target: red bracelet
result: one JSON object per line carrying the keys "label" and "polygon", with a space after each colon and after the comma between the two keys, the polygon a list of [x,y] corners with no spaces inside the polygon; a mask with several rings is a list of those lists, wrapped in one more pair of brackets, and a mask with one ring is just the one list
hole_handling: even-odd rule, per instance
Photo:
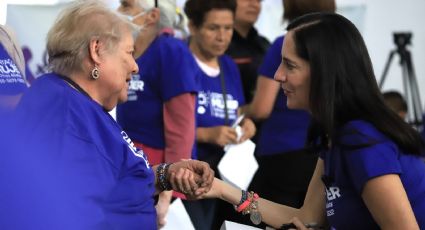
{"label": "red bracelet", "polygon": [[251,201],[252,198],[249,198],[245,200],[242,204],[237,207],[237,212],[242,212],[244,210],[250,205]]}

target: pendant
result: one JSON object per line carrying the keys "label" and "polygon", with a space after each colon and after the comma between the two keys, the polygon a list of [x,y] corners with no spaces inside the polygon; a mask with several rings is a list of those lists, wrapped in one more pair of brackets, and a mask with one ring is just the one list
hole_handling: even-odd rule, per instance
{"label": "pendant", "polygon": [[252,210],[250,214],[250,219],[252,222],[253,223],[256,225],[260,224],[262,222],[262,218],[260,212],[259,212],[256,210]]}

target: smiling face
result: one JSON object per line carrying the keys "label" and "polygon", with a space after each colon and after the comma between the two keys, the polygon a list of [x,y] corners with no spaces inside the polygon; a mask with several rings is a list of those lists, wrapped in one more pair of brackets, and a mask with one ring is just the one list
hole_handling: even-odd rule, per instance
{"label": "smiling face", "polygon": [[134,47],[134,42],[130,31],[128,30],[123,30],[121,40],[110,50],[105,50],[99,63],[100,77],[98,80],[101,86],[101,91],[104,95],[104,101],[103,105],[105,109],[110,110],[119,103],[127,100],[128,83],[131,79],[131,75],[138,72],[138,67],[133,57]]}
{"label": "smiling face", "polygon": [[296,48],[293,37],[293,31],[289,31],[285,36],[283,45],[282,50],[282,61],[278,69],[275,74],[274,79],[280,83],[282,88],[284,92],[287,97],[287,107],[291,109],[298,109],[309,110],[309,103],[310,81],[310,67],[309,63],[305,60],[299,57],[296,52]]}
{"label": "smiling face", "polygon": [[225,52],[229,45],[232,37],[233,31],[233,26],[234,20],[232,11],[225,9],[214,9],[205,14],[204,21],[199,27],[194,26],[191,22],[190,28],[192,36],[191,44],[191,48],[194,53],[200,58],[204,59],[208,59],[215,58],[221,55]]}

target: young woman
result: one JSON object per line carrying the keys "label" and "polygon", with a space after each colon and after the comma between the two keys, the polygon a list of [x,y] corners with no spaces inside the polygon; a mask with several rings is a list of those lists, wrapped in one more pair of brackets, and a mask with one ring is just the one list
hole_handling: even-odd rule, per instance
{"label": "young woman", "polygon": [[237,206],[237,210],[243,213],[249,213],[255,221],[261,219],[266,223],[277,228],[288,222],[293,222],[297,229],[307,229],[304,224],[324,225],[327,221],[334,229],[425,229],[425,165],[420,157],[424,155],[424,144],[419,134],[386,106],[377,85],[368,52],[360,33],[350,21],[339,15],[330,13],[314,13],[296,19],[289,25],[282,50],[281,63],[274,77],[279,82],[287,98],[287,108],[307,110],[311,115],[313,121],[309,133],[309,143],[320,155],[303,206],[299,209],[277,204],[260,198],[261,194],[247,193],[218,180],[215,181],[208,197],[219,197]]}

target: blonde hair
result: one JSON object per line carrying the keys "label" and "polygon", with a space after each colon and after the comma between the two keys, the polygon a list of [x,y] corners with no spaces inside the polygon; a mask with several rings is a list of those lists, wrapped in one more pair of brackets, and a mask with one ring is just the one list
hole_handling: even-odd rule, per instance
{"label": "blonde hair", "polygon": [[89,54],[89,46],[90,40],[94,38],[102,41],[106,46],[106,51],[111,51],[117,45],[121,38],[121,34],[125,28],[132,30],[131,24],[114,11],[110,9],[103,3],[97,0],[80,0],[75,2],[61,12],[55,23],[48,33],[47,38],[47,50],[49,57],[49,64],[52,71],[64,75],[68,75],[75,72],[85,71],[82,62]]}
{"label": "blonde hair", "polygon": [[0,42],[3,46],[6,51],[14,62],[24,79],[26,74],[25,69],[25,60],[22,51],[13,31],[5,26],[1,25],[0,26]]}

